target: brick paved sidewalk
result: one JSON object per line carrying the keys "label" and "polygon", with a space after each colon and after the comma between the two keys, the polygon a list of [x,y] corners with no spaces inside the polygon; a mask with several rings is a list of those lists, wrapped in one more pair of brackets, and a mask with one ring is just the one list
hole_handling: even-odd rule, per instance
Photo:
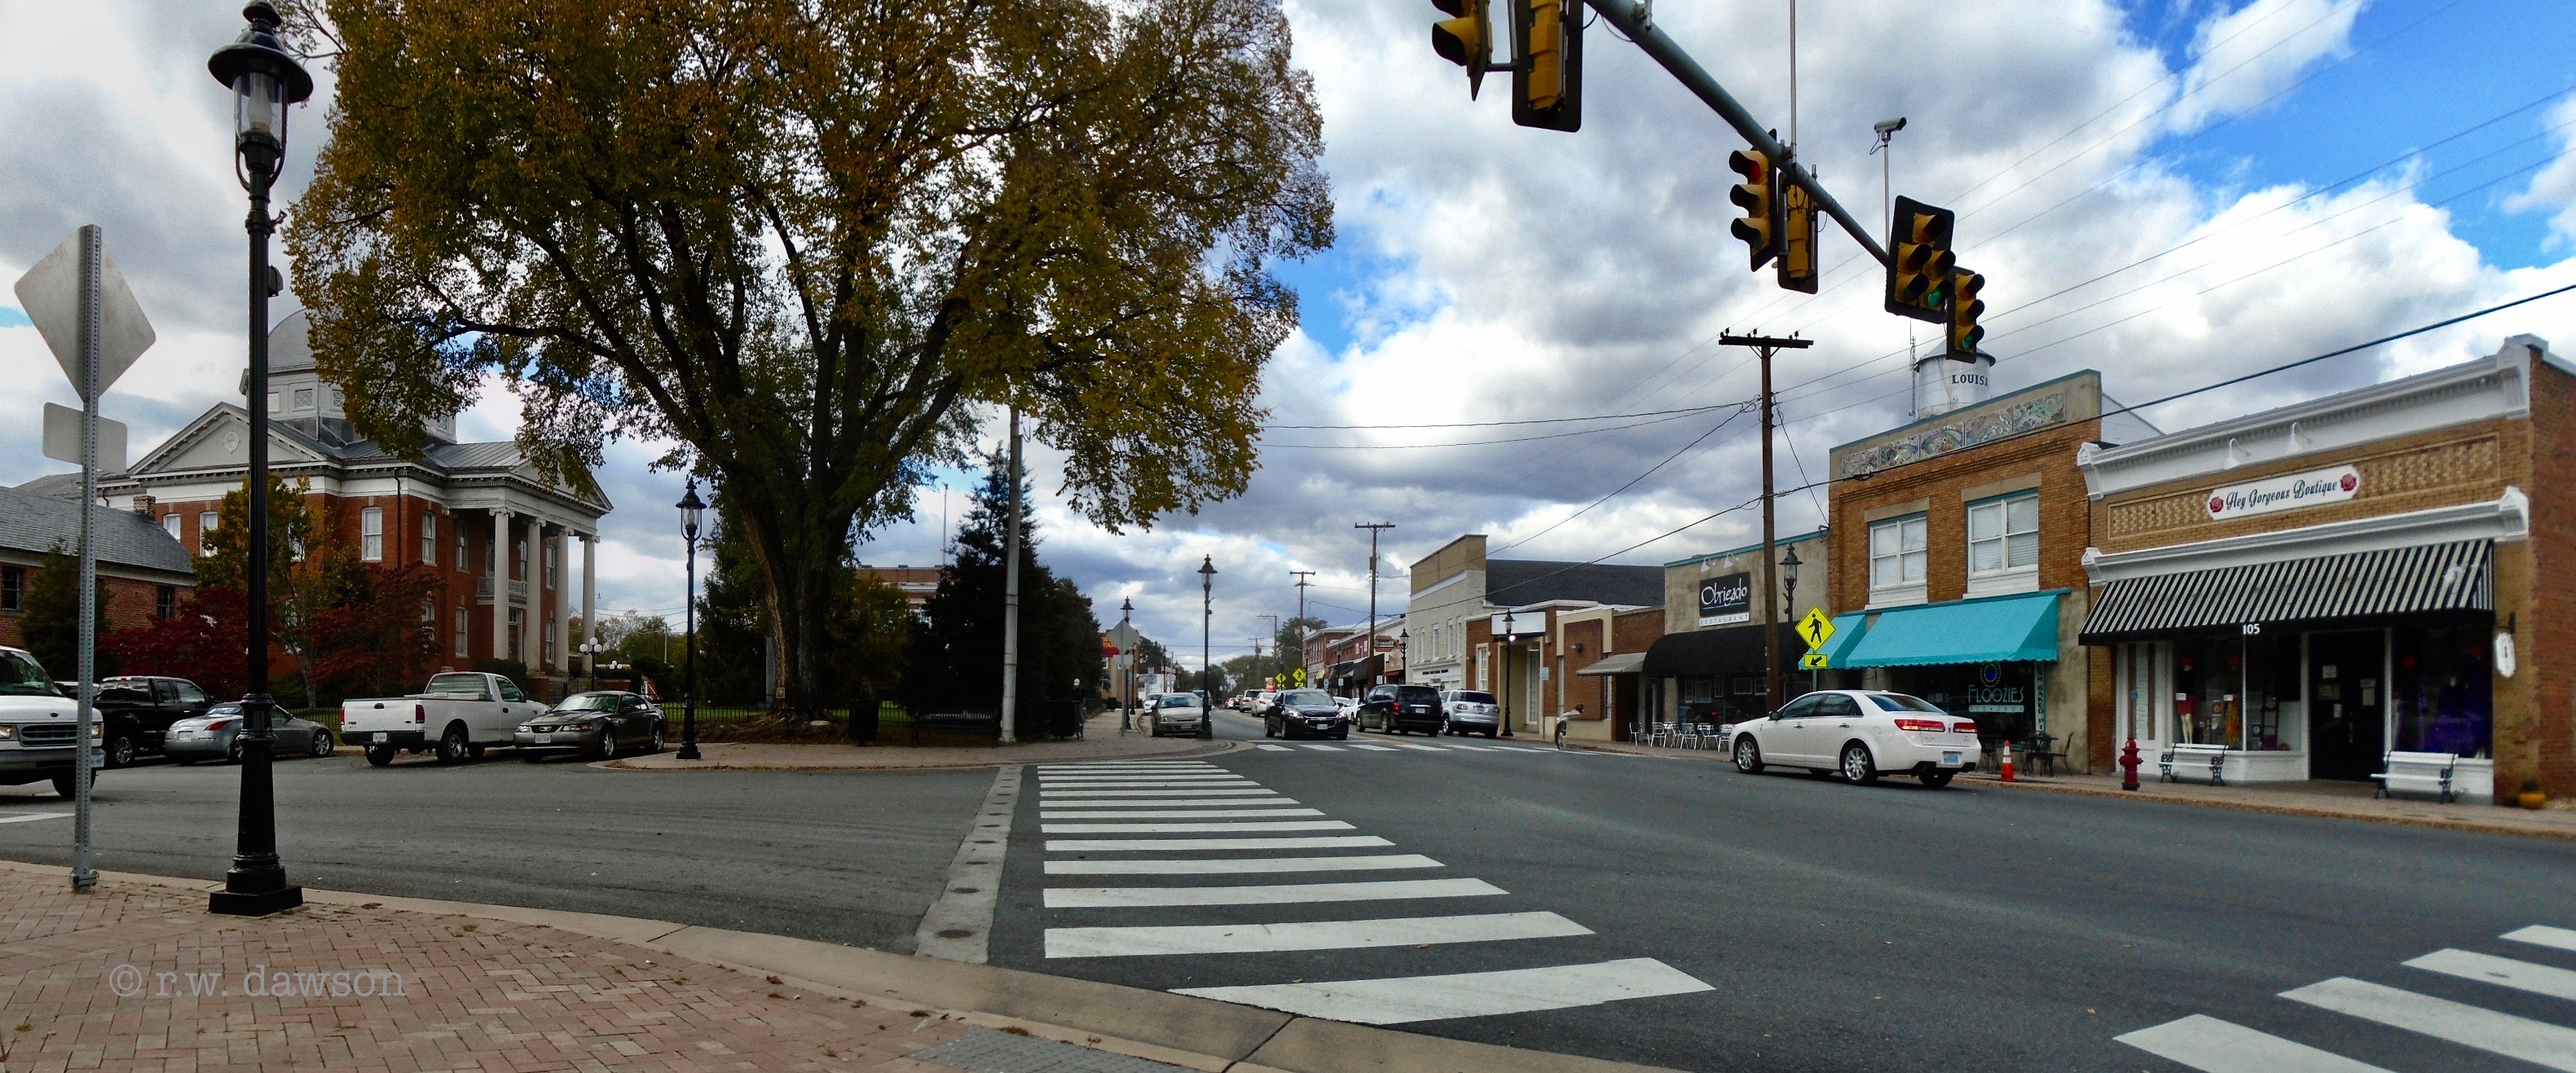
{"label": "brick paved sidewalk", "polygon": [[[202,891],[110,878],[89,895],[73,895],[59,870],[0,869],[0,1072],[22,1073],[96,1069],[125,1071],[434,1070],[953,1070],[903,1056],[965,1037],[972,1023],[994,1019],[831,997],[766,978],[544,926],[359,905],[319,905],[256,920],[212,916]],[[272,976],[256,987],[244,977],[263,966]],[[1029,1039],[1028,1044],[1087,1054],[1100,1053]]]}

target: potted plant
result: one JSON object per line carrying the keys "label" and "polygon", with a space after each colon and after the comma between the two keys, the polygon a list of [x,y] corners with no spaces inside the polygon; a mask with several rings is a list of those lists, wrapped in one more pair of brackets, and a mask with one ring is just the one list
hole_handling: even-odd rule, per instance
{"label": "potted plant", "polygon": [[2547,795],[2542,791],[2540,782],[2535,778],[2524,780],[2521,786],[2518,801],[2522,808],[2536,810],[2545,807]]}

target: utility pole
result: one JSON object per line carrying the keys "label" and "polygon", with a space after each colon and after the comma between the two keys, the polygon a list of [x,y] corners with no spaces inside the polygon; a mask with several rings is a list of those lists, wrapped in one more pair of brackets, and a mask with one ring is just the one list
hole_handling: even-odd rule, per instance
{"label": "utility pole", "polygon": [[1776,495],[1773,458],[1776,405],[1772,383],[1773,356],[1781,349],[1806,349],[1814,345],[1812,340],[1727,333],[1720,336],[1721,345],[1754,348],[1760,360],[1760,408],[1762,439],[1763,588],[1762,593],[1765,659],[1766,711],[1778,711],[1783,701],[1774,594],[1780,592],[1776,544]]}
{"label": "utility pole", "polygon": [[1294,583],[1298,590],[1298,608],[1297,621],[1299,629],[1296,640],[1298,645],[1297,666],[1301,669],[1305,667],[1306,652],[1304,646],[1308,638],[1306,603],[1306,590],[1311,583],[1308,579],[1317,572],[1310,570],[1293,570],[1289,572],[1297,579]]}
{"label": "utility pole", "polygon": [[1376,638],[1377,613],[1376,608],[1379,538],[1382,531],[1394,527],[1394,523],[1355,523],[1354,529],[1365,529],[1371,532],[1371,551],[1368,559],[1369,575],[1369,620],[1363,648],[1367,669],[1367,686],[1377,685]]}
{"label": "utility pole", "polygon": [[[1270,623],[1270,638],[1275,641],[1280,631],[1279,615],[1271,614],[1264,614],[1255,616],[1266,620]],[[1275,658],[1285,659],[1286,655],[1284,643],[1274,653]],[[1256,667],[1258,666],[1260,641],[1256,640],[1255,647]]]}
{"label": "utility pole", "polygon": [[1016,709],[1019,638],[1020,554],[1022,535],[1020,491],[1022,468],[1020,425],[1017,406],[1009,408],[1007,457],[1008,503],[1006,542],[1006,595],[1002,695],[998,740],[1004,744],[1015,743],[1014,725]]}

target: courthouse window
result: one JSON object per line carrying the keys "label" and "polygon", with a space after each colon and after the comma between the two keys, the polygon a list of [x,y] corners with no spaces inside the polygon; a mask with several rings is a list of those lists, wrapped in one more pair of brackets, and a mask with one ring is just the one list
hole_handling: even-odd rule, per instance
{"label": "courthouse window", "polygon": [[361,517],[361,558],[366,561],[381,561],[383,556],[383,512],[381,508],[370,507],[363,509]]}

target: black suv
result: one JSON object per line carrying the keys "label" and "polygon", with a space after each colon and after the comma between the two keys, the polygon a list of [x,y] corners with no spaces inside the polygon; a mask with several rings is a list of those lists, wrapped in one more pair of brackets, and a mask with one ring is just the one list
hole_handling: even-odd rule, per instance
{"label": "black suv", "polygon": [[1362,701],[1357,720],[1362,729],[1374,728],[1389,733],[1403,733],[1417,730],[1437,737],[1446,724],[1444,708],[1436,689],[1426,685],[1381,685],[1371,689]]}
{"label": "black suv", "polygon": [[95,707],[104,728],[104,758],[107,768],[120,768],[131,764],[143,752],[160,750],[167,730],[177,720],[205,715],[211,701],[195,683],[179,677],[123,676],[99,680]]}

